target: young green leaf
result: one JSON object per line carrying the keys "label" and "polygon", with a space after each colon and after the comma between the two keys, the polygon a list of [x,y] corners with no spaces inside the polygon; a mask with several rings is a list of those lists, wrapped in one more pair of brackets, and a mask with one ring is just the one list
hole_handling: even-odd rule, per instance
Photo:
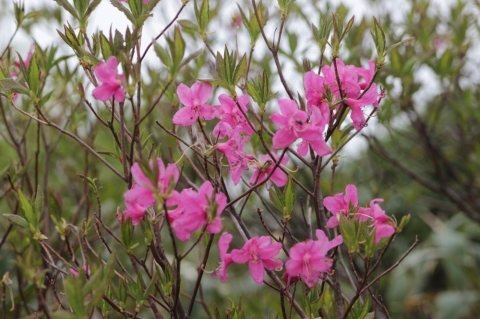
{"label": "young green leaf", "polygon": [[285,218],[291,217],[290,216],[293,210],[295,201],[295,190],[294,190],[292,178],[289,175],[288,181],[285,187],[284,191],[284,195],[285,205],[283,209],[283,214]]}

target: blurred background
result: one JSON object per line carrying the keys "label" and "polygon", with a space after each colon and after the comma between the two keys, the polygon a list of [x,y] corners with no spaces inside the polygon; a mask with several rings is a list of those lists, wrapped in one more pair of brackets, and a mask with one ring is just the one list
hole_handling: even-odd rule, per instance
{"label": "blurred background", "polygon": [[[384,197],[383,209],[398,220],[407,213],[411,215],[410,223],[392,245],[383,264],[384,269],[395,263],[418,235],[420,243],[414,250],[377,288],[385,301],[392,318],[480,319],[480,2],[476,0],[441,1],[409,0],[398,2],[385,0],[365,1],[317,1],[297,0],[288,21],[280,56],[290,80],[299,77],[291,86],[303,95],[302,59],[310,59],[314,66],[318,61],[318,49],[311,37],[310,23],[319,24],[334,11],[347,19],[355,14],[355,24],[341,49],[341,57],[346,63],[366,66],[369,58],[375,58],[375,49],[369,33],[374,15],[385,28],[388,45],[410,37],[416,38],[414,43],[392,51],[376,82],[386,89],[388,93],[375,117],[348,148],[342,151],[335,186],[335,193],[342,192],[348,183],[355,183],[359,189],[361,203],[365,205],[370,198]],[[45,194],[57,202],[63,217],[75,223],[83,218],[76,209],[82,201],[82,211],[90,211],[95,204],[95,198],[83,198],[86,182],[75,175],[79,173],[98,178],[103,211],[110,215],[110,224],[115,223],[115,211],[122,203],[123,188],[108,187],[115,184],[116,176],[105,171],[82,151],[72,153],[71,141],[52,132],[47,138],[56,144],[56,152],[48,155],[43,165],[52,169],[52,175]],[[26,22],[12,42],[8,58],[13,61],[18,53],[26,55],[34,38],[43,50],[52,45],[60,45],[58,54],[72,54],[55,32],[72,18],[61,11],[54,1],[26,1],[26,12],[39,11]],[[203,293],[209,304],[217,303],[221,310],[230,305],[226,295],[235,300],[243,294],[247,315],[253,318],[269,309],[273,315],[278,311],[277,296],[262,294],[241,269],[232,267],[231,285],[223,285],[217,280],[206,280]],[[106,133],[96,132],[85,109],[78,109],[75,83],[83,78],[72,69],[68,74],[58,72],[48,84],[63,83],[53,95],[69,113],[77,112],[71,128],[86,139],[94,139],[98,148],[115,158],[111,139]],[[89,32],[112,29],[126,30],[127,20],[107,1],[102,1],[89,26]],[[13,260],[36,266],[40,261],[29,260],[28,254],[18,253],[27,251],[28,243],[14,230],[9,239],[18,241],[16,249],[6,245],[0,248],[0,275],[12,269]],[[143,34],[144,46],[151,40],[178,9],[180,1],[163,0],[148,23]],[[245,28],[241,27],[213,34],[208,38],[214,51],[222,50],[224,44],[242,49],[249,41]],[[4,49],[15,29],[12,1],[0,0],[0,52]],[[183,70],[178,81],[190,82],[212,70],[203,53],[191,65]],[[230,25],[238,10],[236,5],[212,0],[210,6],[223,25]],[[4,138],[0,135],[0,173],[13,168],[18,159]],[[155,64],[158,58],[152,51],[146,66],[149,77],[146,84],[153,91],[165,77]],[[275,69],[265,61],[266,48],[259,44],[253,66],[265,66],[275,79]],[[0,175],[0,210],[11,213],[10,203],[2,195],[9,187],[5,175]],[[278,13],[268,0],[263,3],[270,8],[266,29],[271,35],[278,25]],[[152,129],[151,140],[161,145],[163,135]],[[0,239],[7,231],[9,223],[0,218]],[[330,173],[328,169],[324,173],[325,193],[329,189]],[[202,48],[201,41],[192,37],[186,40]],[[181,19],[191,19],[194,10],[187,10]],[[279,97],[286,96],[276,82],[273,91],[279,91]],[[158,118],[166,113],[160,108],[153,113]],[[145,100],[150,102],[154,95],[146,93]],[[166,108],[172,104],[166,100],[160,104]],[[196,278],[186,277],[187,286]],[[26,290],[26,298],[35,292]],[[24,161],[17,169],[28,166]],[[0,125],[0,131],[5,133],[5,127]],[[58,113],[59,124],[63,113]],[[297,233],[303,232],[300,224]]]}

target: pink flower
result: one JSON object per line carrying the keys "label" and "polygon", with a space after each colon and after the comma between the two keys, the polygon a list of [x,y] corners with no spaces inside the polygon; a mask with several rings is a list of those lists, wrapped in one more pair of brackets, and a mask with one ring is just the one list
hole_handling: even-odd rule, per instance
{"label": "pink flower", "polygon": [[[318,75],[311,71],[306,73],[304,77],[304,82],[307,100],[309,108],[314,106],[319,107],[323,116],[330,117],[330,111],[326,99],[327,87],[333,96],[329,102],[338,104],[332,111],[338,110],[339,102],[343,97],[346,104],[352,111],[350,116],[353,122],[355,129],[360,130],[365,126],[365,119],[362,108],[372,104],[377,108],[379,95],[376,85],[372,83],[371,87],[368,87],[372,80],[375,74],[375,64],[370,59],[369,64],[369,68],[356,67],[351,65],[345,65],[342,60],[338,59],[336,61],[337,68],[336,72],[334,65],[329,66],[327,65],[322,68],[322,75]],[[342,92],[340,90],[337,79],[340,81]],[[359,98],[360,94],[363,97]]]}
{"label": "pink flower", "polygon": [[234,263],[248,263],[250,272],[253,279],[257,284],[261,284],[264,279],[264,269],[280,271],[283,265],[282,261],[274,258],[280,251],[282,247],[282,244],[277,242],[273,243],[271,241],[271,237],[267,236],[255,236],[246,242],[242,249],[234,249],[231,253],[231,258]]}
{"label": "pink flower", "polygon": [[362,221],[373,220],[373,226],[375,229],[375,246],[379,243],[381,239],[391,237],[396,231],[394,226],[392,226],[392,222],[390,219],[377,203],[378,202],[383,202],[383,199],[373,199],[370,203],[370,208],[360,208],[356,216]]}
{"label": "pink flower", "polygon": [[212,94],[213,87],[209,83],[203,82],[196,82],[190,88],[183,84],[180,84],[177,88],[177,94],[181,103],[185,106],[179,109],[175,114],[173,118],[173,124],[184,126],[189,126],[195,123],[199,117],[209,121],[215,117],[216,109],[206,103]]}
{"label": "pink flower", "polygon": [[218,242],[219,253],[221,262],[220,260],[219,266],[215,270],[212,275],[214,277],[219,277],[222,282],[226,281],[228,277],[227,270],[228,266],[233,262],[231,258],[231,254],[227,253],[230,244],[233,238],[234,237],[230,234],[226,232],[221,235],[221,236]]}
{"label": "pink flower", "polygon": [[[272,122],[281,127],[275,134],[272,141],[274,149],[280,149],[288,147],[299,138],[303,139],[302,143],[299,146],[298,151],[300,155],[306,155],[308,151],[308,144],[320,156],[324,156],[332,152],[323,140],[322,133],[324,128],[314,124],[325,122],[317,119],[313,123],[311,118],[306,112],[299,110],[295,101],[287,99],[279,99],[279,105],[281,113],[276,113],[271,115],[270,118]],[[319,113],[314,116],[321,116]]]}
{"label": "pink flower", "polygon": [[231,177],[235,186],[239,183],[243,170],[248,170],[248,165],[249,161],[253,159],[253,157],[244,153],[244,149],[245,145],[251,138],[246,136],[242,137],[240,132],[238,129],[233,131],[228,141],[224,143],[219,143],[215,146],[217,150],[222,153],[226,156],[229,163]]}
{"label": "pink flower", "polygon": [[319,75],[312,71],[308,71],[304,76],[304,84],[305,88],[306,98],[309,104],[318,105],[325,99],[324,94],[325,96],[325,86],[327,85],[324,77]]}
{"label": "pink flower", "polygon": [[147,203],[145,207],[141,205],[135,201],[131,201],[125,200],[125,204],[126,208],[122,215],[118,216],[120,224],[123,220],[123,216],[127,216],[127,217],[131,219],[133,225],[137,225],[140,224],[141,220],[143,219],[147,209],[154,204],[154,201],[150,203]]}
{"label": "pink flower", "polygon": [[[158,178],[157,182],[154,186],[150,180],[143,172],[138,163],[134,164],[131,169],[132,176],[135,183],[132,188],[124,193],[126,210],[122,213],[132,219],[132,223],[135,225],[139,224],[145,213],[147,208],[153,205],[156,201],[156,195],[160,196],[169,204],[172,186],[176,184],[179,178],[180,174],[178,167],[174,164],[169,164],[166,169],[163,161],[158,157],[156,161],[158,172]],[[153,171],[154,168],[154,162],[150,161],[150,167]]]}
{"label": "pink flower", "polygon": [[335,237],[331,242],[322,230],[317,230],[316,233],[318,241],[308,240],[295,244],[290,250],[288,259],[285,264],[286,272],[289,278],[293,278],[299,276],[309,288],[313,288],[320,278],[324,279],[324,274],[328,272],[331,269],[333,262],[331,258],[326,257],[329,250],[339,245],[343,242],[343,238],[340,236]]}
{"label": "pink flower", "polygon": [[114,97],[115,100],[122,103],[125,99],[125,93],[122,87],[122,82],[124,81],[124,77],[122,74],[118,74],[117,68],[118,64],[117,60],[115,56],[110,56],[106,62],[99,63],[94,69],[95,74],[96,76],[102,84],[93,90],[93,96],[97,99],[104,102],[108,101],[110,98]]}
{"label": "pink flower", "polygon": [[[261,182],[270,174],[275,166],[275,162],[271,159],[270,155],[266,154],[267,155],[262,155],[260,162],[257,162],[250,180],[250,184],[252,186]],[[279,187],[286,185],[288,179],[286,175],[278,166],[270,177],[270,181]],[[285,166],[288,162],[288,157],[284,155],[281,161],[281,165]],[[272,154],[277,161],[278,159],[278,155]]]}
{"label": "pink flower", "polygon": [[[354,66],[350,65],[345,65],[343,61],[339,59],[336,60],[338,76],[344,96],[352,98],[356,98],[360,93],[361,89],[358,80],[358,68]],[[331,90],[334,95],[340,96],[339,88],[334,63],[330,66],[326,65],[322,68],[322,72],[325,78],[327,84]]]}
{"label": "pink flower", "polygon": [[347,216],[353,208],[358,206],[358,200],[357,189],[355,185],[351,184],[346,186],[345,196],[342,192],[334,195],[324,198],[323,203],[326,208],[331,212],[333,216],[329,219],[326,226],[330,228],[338,227],[340,215]]}
{"label": "pink flower", "polygon": [[219,100],[221,104],[219,109],[221,121],[217,124],[213,131],[213,135],[219,138],[223,138],[230,133],[234,129],[238,129],[244,133],[250,135],[254,133],[253,129],[249,124],[243,113],[247,113],[248,110],[246,105],[248,104],[249,100],[248,96],[245,95],[238,97],[238,105],[229,95],[223,94],[219,96]]}
{"label": "pink flower", "polygon": [[197,192],[192,189],[185,189],[180,193],[175,194],[169,204],[178,204],[177,208],[168,212],[169,220],[175,234],[180,240],[185,241],[189,240],[191,233],[198,230],[207,224],[206,231],[211,234],[220,233],[222,226],[220,215],[225,209],[227,202],[227,197],[222,193],[215,193],[212,185],[209,181],[205,181]]}

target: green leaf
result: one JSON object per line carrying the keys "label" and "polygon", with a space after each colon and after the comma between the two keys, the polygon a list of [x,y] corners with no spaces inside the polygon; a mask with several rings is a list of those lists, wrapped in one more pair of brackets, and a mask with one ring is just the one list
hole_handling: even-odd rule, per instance
{"label": "green leaf", "polygon": [[241,78],[245,75],[247,67],[247,62],[246,55],[245,53],[236,67],[233,75],[233,79],[232,84],[235,85],[238,83]]}
{"label": "green leaf", "polygon": [[102,53],[104,60],[106,60],[111,56],[113,55],[112,49],[110,43],[106,37],[102,32],[100,35],[100,45]]}
{"label": "green leaf", "polygon": [[10,214],[3,214],[3,216],[7,218],[10,222],[11,224],[24,228],[28,229],[29,228],[29,224],[27,220],[24,218],[18,215]]}
{"label": "green leaf", "polygon": [[91,296],[88,302],[87,309],[89,313],[93,308],[98,306],[99,303],[106,291],[113,277],[114,273],[114,269],[116,257],[115,253],[112,253],[109,258],[106,265],[99,270],[92,276],[90,278],[83,288],[83,294],[91,293]]}
{"label": "green leaf", "polygon": [[123,13],[124,13],[128,20],[134,24],[136,24],[136,20],[134,16],[119,0],[110,0],[112,5],[117,8],[117,9]]}
{"label": "green leaf", "polygon": [[28,73],[27,82],[28,84],[30,89],[34,92],[36,96],[40,94],[40,74],[41,72],[38,64],[37,57],[37,53],[35,52],[32,57],[29,65],[27,75]]}
{"label": "green leaf", "polygon": [[20,202],[20,206],[23,212],[26,219],[29,223],[31,225],[36,229],[38,225],[37,218],[36,218],[34,210],[31,204],[29,199],[25,196],[21,190],[19,189],[17,194],[19,202]]}
{"label": "green leaf", "polygon": [[406,39],[392,45],[385,51],[384,56],[387,56],[390,52],[398,47],[403,45],[407,45],[412,43],[416,40],[415,39],[414,37],[409,37],[411,38]]}
{"label": "green leaf", "polygon": [[359,246],[357,232],[357,228],[358,220],[352,220],[347,218],[342,215],[340,215],[339,225],[344,242],[348,249],[349,253],[359,252]]}
{"label": "green leaf", "polygon": [[293,182],[291,176],[290,177],[289,175],[287,184],[285,187],[284,191],[284,195],[285,205],[283,209],[283,214],[285,218],[289,218],[293,210],[295,201],[295,191],[293,186]]}
{"label": "green leaf", "polygon": [[407,225],[410,220],[410,214],[406,214],[408,215],[403,216],[399,224],[396,228],[396,232],[397,234],[401,232],[406,225]]}
{"label": "green leaf", "polygon": [[91,14],[101,2],[101,0],[93,0],[88,7],[85,13],[85,17],[87,17],[91,15]]}
{"label": "green leaf", "polygon": [[155,42],[154,47],[155,52],[165,66],[170,69],[171,67],[172,69],[172,60],[170,56],[166,50],[161,46]]}
{"label": "green leaf", "polygon": [[273,185],[272,186],[269,191],[269,196],[272,203],[278,210],[283,212],[285,205],[285,201],[284,196],[277,186]]}
{"label": "green leaf", "polygon": [[340,40],[343,40],[344,39],[346,35],[350,30],[353,25],[355,16],[352,16],[352,17],[348,22],[341,36]]}
{"label": "green leaf", "polygon": [[64,284],[66,293],[70,306],[75,314],[76,314],[78,318],[85,318],[85,309],[84,304],[85,296],[82,291],[82,282],[80,277],[70,276],[64,280]]}
{"label": "green leaf", "polygon": [[216,71],[220,79],[224,80],[225,81],[227,79],[225,66],[224,59],[220,53],[220,52],[217,51],[216,60]]}
{"label": "green leaf", "polygon": [[175,69],[178,69],[183,58],[185,51],[185,42],[182,36],[180,29],[177,27],[175,27],[174,32],[174,37],[173,41],[174,45],[174,49],[172,53],[173,61],[173,65]]}
{"label": "green leaf", "polygon": [[133,232],[133,227],[132,223],[131,218],[127,218],[126,220],[124,219],[121,223],[121,240],[125,248],[129,249],[131,245],[131,241]]}
{"label": "green leaf", "polygon": [[368,312],[370,308],[370,298],[367,296],[365,301],[363,303],[359,300],[356,301],[351,310],[348,314],[347,319],[365,319],[368,314]]}
{"label": "green leaf", "polygon": [[198,25],[197,25],[190,20],[184,19],[182,19],[177,21],[177,23],[181,26],[183,30],[188,31],[195,31],[195,32],[199,30],[199,29]]}
{"label": "green leaf", "polygon": [[0,79],[0,87],[2,87],[2,89],[11,91],[15,93],[23,94],[28,96],[30,95],[30,91],[26,88],[14,80],[10,78]]}
{"label": "green leaf", "polygon": [[54,0],[55,2],[66,10],[73,16],[74,16],[78,21],[79,17],[74,7],[66,0]]}
{"label": "green leaf", "polygon": [[34,206],[34,211],[36,218],[36,223],[38,224],[42,215],[43,211],[44,203],[44,196],[42,191],[39,186],[37,193],[35,197]]}
{"label": "green leaf", "polygon": [[199,15],[197,18],[199,26],[200,32],[203,33],[206,31],[206,28],[209,22],[209,12],[210,14],[209,5],[209,0],[203,0],[202,3],[200,10]]}
{"label": "green leaf", "polygon": [[384,63],[385,51],[386,43],[386,39],[384,31],[379,22],[375,17],[374,19],[374,32],[372,33],[377,50],[378,58],[377,64],[381,65]]}

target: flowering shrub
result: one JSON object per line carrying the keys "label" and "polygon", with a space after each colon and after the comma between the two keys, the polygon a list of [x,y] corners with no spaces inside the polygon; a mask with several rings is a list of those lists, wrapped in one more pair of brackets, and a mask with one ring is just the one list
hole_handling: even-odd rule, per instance
{"label": "flowering shrub", "polygon": [[[36,124],[45,145],[46,163],[51,152],[48,134],[56,132],[85,149],[85,157],[102,165],[93,172],[88,167],[78,175],[94,193],[86,193],[79,201],[88,201],[88,209],[79,203],[74,219],[65,219],[56,196],[47,188],[42,189],[48,199],[42,199],[37,174],[33,183],[30,177],[9,182],[17,202],[15,214],[5,214],[17,234],[24,234],[43,265],[21,269],[39,295],[37,308],[46,316],[85,318],[97,313],[103,316],[195,318],[202,316],[197,297],[207,317],[212,317],[213,306],[204,301],[202,283],[227,286],[233,278],[248,269],[252,283],[279,296],[273,309],[287,319],[287,306],[301,318],[371,318],[375,316],[372,299],[388,314],[372,287],[391,269],[378,275],[377,271],[385,252],[409,220],[406,216],[398,223],[384,212],[375,198],[368,207],[360,207],[356,185],[347,184],[345,194],[333,195],[334,183],[343,185],[352,181],[335,181],[335,170],[342,150],[380,110],[385,93],[375,81],[388,53],[402,42],[386,48],[384,31],[376,19],[372,28],[378,56],[365,67],[346,64],[340,57],[339,49],[353,25],[353,18],[344,25],[342,17],[333,14],[330,23],[312,27],[314,38],[318,40],[319,58],[315,69],[308,60],[298,78],[287,78],[279,60],[279,48],[288,14],[293,7],[293,1],[279,1],[280,31],[267,35],[267,8],[252,0],[249,17],[240,9],[241,20],[249,34],[251,53],[240,56],[245,47],[214,52],[208,41],[212,11],[207,0],[191,4],[185,1],[166,28],[146,46],[141,44],[142,29],[160,1],[111,0],[111,4],[122,12],[132,25],[126,32],[88,34],[86,26],[90,15],[100,1],[58,1],[58,5],[72,15],[79,29],[66,24],[59,35],[75,56],[79,74],[74,97],[89,111],[87,117],[70,128],[76,112],[70,112],[68,119],[54,118],[56,107],[50,100],[55,91],[46,80],[57,74],[53,66],[63,62],[53,49],[42,49],[42,43],[36,44],[32,56],[19,65],[24,77],[10,74],[2,66],[0,81],[2,103],[8,104],[23,118]],[[267,71],[251,54],[261,35],[276,69]],[[124,197],[116,197],[117,213],[101,204],[105,190],[121,188]],[[99,131],[113,140],[113,151],[104,151],[89,137]],[[156,76],[143,62],[152,50],[157,53],[161,66]],[[194,6],[196,22],[178,19],[186,6]],[[230,311],[236,319],[245,316],[242,306],[233,299]],[[333,163],[330,191],[323,187],[328,163]],[[290,84],[303,78],[304,90],[294,96]],[[191,52],[186,45],[186,35],[191,35],[190,44],[200,46],[207,53]],[[195,71],[215,64],[208,77],[200,78]],[[114,184],[102,179],[108,171],[116,175]],[[25,165],[23,149],[17,146],[16,150]],[[278,83],[278,95],[270,92],[274,83]],[[6,274],[3,287],[12,286]],[[10,135],[14,146],[18,144],[15,135]],[[234,29],[241,27],[237,16]],[[27,313],[30,306],[23,300]]]}

